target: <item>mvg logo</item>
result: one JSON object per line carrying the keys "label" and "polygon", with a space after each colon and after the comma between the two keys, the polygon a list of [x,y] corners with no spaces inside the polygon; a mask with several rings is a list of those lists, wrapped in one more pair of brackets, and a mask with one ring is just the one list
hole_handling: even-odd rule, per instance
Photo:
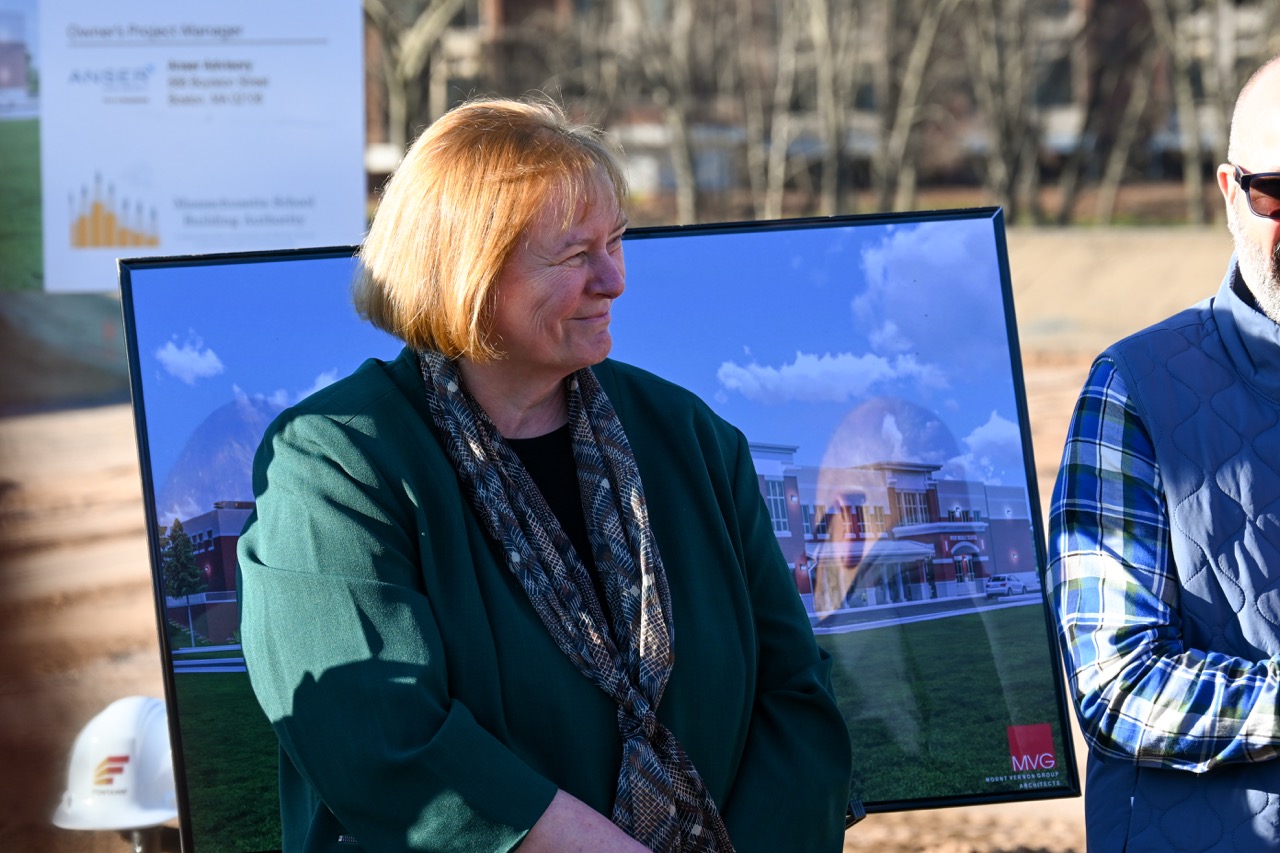
{"label": "mvg logo", "polygon": [[1056,765],[1051,726],[1047,724],[1033,724],[1035,725],[1007,726],[1007,733],[1012,766],[1014,772],[1053,769]]}
{"label": "mvg logo", "polygon": [[116,776],[123,774],[129,761],[129,755],[118,755],[105,757],[95,769],[94,785],[100,787],[109,787],[114,785]]}

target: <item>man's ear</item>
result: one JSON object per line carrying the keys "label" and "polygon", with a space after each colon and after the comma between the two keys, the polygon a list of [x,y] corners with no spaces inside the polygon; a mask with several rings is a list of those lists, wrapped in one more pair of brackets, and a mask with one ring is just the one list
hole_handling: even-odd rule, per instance
{"label": "man's ear", "polygon": [[1228,207],[1234,205],[1234,193],[1240,189],[1235,180],[1234,173],[1234,166],[1224,162],[1217,167],[1216,175],[1219,188]]}

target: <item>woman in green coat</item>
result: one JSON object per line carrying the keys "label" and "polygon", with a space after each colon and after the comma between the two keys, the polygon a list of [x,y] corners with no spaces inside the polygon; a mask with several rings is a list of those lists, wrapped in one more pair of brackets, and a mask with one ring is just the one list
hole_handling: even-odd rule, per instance
{"label": "woman in green coat", "polygon": [[572,126],[554,106],[483,100],[457,107],[421,135],[390,182],[362,250],[356,305],[369,320],[407,343],[398,360],[372,362],[281,415],[268,431],[253,467],[257,508],[240,541],[243,645],[254,689],[280,740],[285,850],[558,851],[835,851],[841,848],[850,772],[848,735],[830,691],[829,660],[819,651],[772,531],[744,437],[691,394],[646,372],[609,360],[611,306],[624,289],[625,182],[617,153],[596,130]]}

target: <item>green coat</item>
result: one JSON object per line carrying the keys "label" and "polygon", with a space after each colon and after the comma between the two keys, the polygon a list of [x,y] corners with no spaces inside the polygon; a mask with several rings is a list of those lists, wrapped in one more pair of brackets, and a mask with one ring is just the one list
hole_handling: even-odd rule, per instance
{"label": "green coat", "polygon": [[[269,429],[253,466],[257,507],[239,543],[243,649],[256,695],[280,738],[283,840],[286,851],[355,850],[505,851],[515,848],[560,787],[606,815],[611,813],[621,749],[613,703],[558,650],[468,503],[430,424],[415,355],[406,349],[394,362],[367,361],[353,374],[282,414]],[[687,391],[632,367],[608,360],[595,370],[633,445],[670,586],[675,630],[675,665],[657,716],[681,741],[719,807],[738,851],[836,851],[841,849],[851,761],[847,731],[831,693],[828,659],[820,653],[774,537],[744,436]]]}

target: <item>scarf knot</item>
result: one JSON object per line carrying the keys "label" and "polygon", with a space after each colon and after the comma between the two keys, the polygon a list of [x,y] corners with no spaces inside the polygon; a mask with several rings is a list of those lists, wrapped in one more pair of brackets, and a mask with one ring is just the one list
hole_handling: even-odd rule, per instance
{"label": "scarf knot", "polygon": [[618,710],[620,731],[625,741],[639,738],[652,742],[659,725],[655,714],[645,706],[645,710],[637,716],[635,709],[629,710],[620,705]]}

